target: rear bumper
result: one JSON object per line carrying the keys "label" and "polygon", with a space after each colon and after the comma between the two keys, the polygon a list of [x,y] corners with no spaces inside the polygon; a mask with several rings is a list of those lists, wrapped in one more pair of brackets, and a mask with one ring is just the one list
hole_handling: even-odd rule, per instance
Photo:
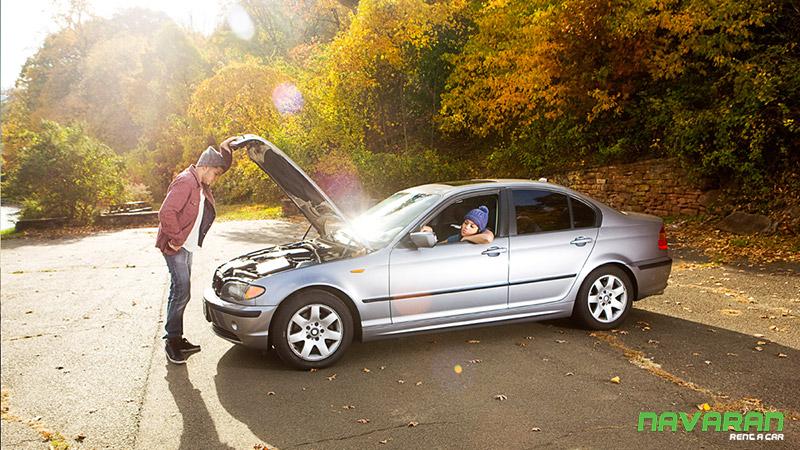
{"label": "rear bumper", "polygon": [[212,288],[207,288],[204,293],[203,302],[204,313],[207,320],[212,323],[212,331],[218,336],[233,343],[261,349],[268,349],[268,332],[271,319],[277,306],[246,306],[230,303],[219,298]]}
{"label": "rear bumper", "polygon": [[666,289],[671,272],[672,262],[672,258],[667,256],[649,260],[641,261],[634,264],[637,272],[638,291],[637,300],[653,295],[661,294]]}

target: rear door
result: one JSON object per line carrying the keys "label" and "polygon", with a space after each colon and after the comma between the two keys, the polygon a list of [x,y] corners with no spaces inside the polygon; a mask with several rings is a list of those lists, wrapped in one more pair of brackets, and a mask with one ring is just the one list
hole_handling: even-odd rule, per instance
{"label": "rear door", "polygon": [[515,189],[512,196],[512,214],[510,226],[509,293],[509,308],[558,301],[564,298],[574,283],[593,248],[599,231],[600,213],[593,207],[576,198],[560,192],[542,189]]}

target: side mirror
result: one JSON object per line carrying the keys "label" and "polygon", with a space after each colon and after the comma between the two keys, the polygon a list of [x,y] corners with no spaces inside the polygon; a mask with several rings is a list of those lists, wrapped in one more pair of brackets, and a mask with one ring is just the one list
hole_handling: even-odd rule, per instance
{"label": "side mirror", "polygon": [[411,240],[417,248],[431,248],[435,246],[436,242],[436,238],[433,232],[429,232],[412,232],[410,235]]}

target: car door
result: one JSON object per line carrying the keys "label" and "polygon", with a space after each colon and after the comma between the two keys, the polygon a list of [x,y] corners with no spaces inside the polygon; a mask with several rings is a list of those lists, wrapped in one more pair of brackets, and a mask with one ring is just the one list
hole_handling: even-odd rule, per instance
{"label": "car door", "polygon": [[509,290],[509,308],[558,301],[564,298],[571,288],[594,247],[600,224],[599,212],[593,207],[572,196],[557,191],[541,189],[518,189],[513,191],[511,206],[513,210],[510,227]]}
{"label": "car door", "polygon": [[[502,232],[489,244],[476,244],[465,242],[438,244],[431,248],[417,248],[405,238],[392,251],[390,258],[390,281],[391,311],[393,323],[440,319],[460,315],[506,309],[508,289],[508,241],[507,232]],[[499,193],[495,193],[496,207],[494,232],[507,225],[501,224],[497,218],[507,214],[500,209]]]}

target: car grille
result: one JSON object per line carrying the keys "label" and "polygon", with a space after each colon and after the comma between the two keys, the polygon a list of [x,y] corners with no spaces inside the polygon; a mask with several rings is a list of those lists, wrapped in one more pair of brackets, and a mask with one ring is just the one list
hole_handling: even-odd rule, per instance
{"label": "car grille", "polygon": [[214,323],[212,323],[212,328],[215,333],[222,337],[236,342],[241,343],[241,340],[233,333],[221,327]]}

